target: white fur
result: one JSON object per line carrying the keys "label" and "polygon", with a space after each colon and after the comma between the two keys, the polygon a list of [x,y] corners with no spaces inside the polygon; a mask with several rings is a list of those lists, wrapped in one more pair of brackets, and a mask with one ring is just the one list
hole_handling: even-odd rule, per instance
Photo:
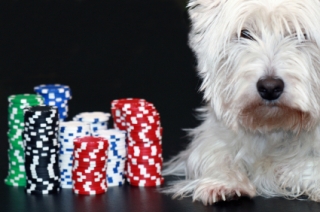
{"label": "white fur", "polygon": [[[245,195],[252,197],[257,194],[267,197],[282,196],[288,198],[298,198],[302,195],[307,195],[311,200],[320,201],[320,54],[320,0],[190,0],[189,5],[189,12],[192,23],[190,35],[190,45],[198,60],[198,72],[203,81],[201,88],[207,105],[200,110],[204,123],[189,132],[193,139],[188,148],[168,162],[163,174],[170,175],[184,175],[186,179],[176,183],[165,191],[177,197],[192,196],[193,200],[199,200],[206,204]],[[282,79],[285,85],[284,91],[279,99],[269,102],[262,100],[255,85],[259,79],[267,76],[274,76]],[[254,40],[241,38],[240,34],[243,29],[248,29]]]}

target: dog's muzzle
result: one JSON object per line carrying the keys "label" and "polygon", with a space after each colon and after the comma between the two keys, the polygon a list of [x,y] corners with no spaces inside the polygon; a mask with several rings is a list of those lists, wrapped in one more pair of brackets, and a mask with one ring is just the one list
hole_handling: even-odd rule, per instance
{"label": "dog's muzzle", "polygon": [[283,93],[284,87],[284,83],[282,79],[271,77],[266,77],[268,78],[263,78],[258,81],[257,84],[257,88],[258,92],[262,98],[269,101],[278,99],[281,95]]}

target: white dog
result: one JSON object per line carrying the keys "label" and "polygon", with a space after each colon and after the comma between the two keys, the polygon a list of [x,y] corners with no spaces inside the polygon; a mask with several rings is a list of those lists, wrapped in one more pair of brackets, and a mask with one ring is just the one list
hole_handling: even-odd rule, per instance
{"label": "white dog", "polygon": [[170,175],[183,175],[187,178],[176,183],[165,191],[177,197],[192,196],[193,200],[199,200],[206,204],[211,204],[218,201],[231,199],[244,195],[252,197],[258,195],[269,197],[280,196],[293,199],[305,194],[311,200],[320,201],[320,0],[189,0],[189,12],[192,25],[190,36],[190,45],[198,60],[198,72],[203,81],[201,89],[204,93],[204,98],[207,103],[201,110],[203,122],[199,127],[190,131],[193,139],[188,148],[168,162],[163,174]]}

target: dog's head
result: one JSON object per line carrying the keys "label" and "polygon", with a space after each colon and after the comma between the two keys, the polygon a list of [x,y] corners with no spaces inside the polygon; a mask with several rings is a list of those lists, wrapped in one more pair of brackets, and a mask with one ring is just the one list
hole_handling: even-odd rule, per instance
{"label": "dog's head", "polygon": [[297,132],[304,130],[309,130],[319,123],[320,117],[320,0],[190,0],[189,5],[189,10],[192,27],[190,34],[190,45],[198,59],[198,71],[203,80],[201,88],[204,92],[204,97],[212,106],[218,119],[224,122],[232,129],[244,128],[251,131],[268,132],[274,130],[283,130]]}

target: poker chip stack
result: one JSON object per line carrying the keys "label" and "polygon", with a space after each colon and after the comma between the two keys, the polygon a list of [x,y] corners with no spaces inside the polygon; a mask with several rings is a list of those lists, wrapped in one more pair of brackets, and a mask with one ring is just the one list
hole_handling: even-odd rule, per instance
{"label": "poker chip stack", "polygon": [[91,133],[98,132],[96,131],[108,129],[107,128],[108,126],[108,121],[110,117],[110,115],[109,113],[101,112],[84,112],[77,115],[73,118],[74,121],[78,121],[87,123],[89,124],[91,129]]}
{"label": "poker chip stack", "polygon": [[59,163],[61,179],[61,187],[64,188],[72,188],[72,170],[73,156],[74,146],[73,142],[75,138],[83,137],[85,136],[89,136],[90,134],[90,128],[89,124],[81,122],[71,121],[66,121],[68,122],[64,122],[60,123],[59,130],[59,140],[60,148]]}
{"label": "poker chip stack", "polygon": [[44,104],[47,105],[51,106],[55,106],[58,108],[60,121],[64,121],[67,118],[68,114],[68,101],[72,98],[71,95],[71,91],[69,87],[70,86],[65,85],[55,84],[48,84],[46,85],[41,85],[34,87],[34,91],[40,95],[44,98]]}
{"label": "poker chip stack", "polygon": [[58,133],[59,121],[58,112],[55,106],[32,106],[24,109],[25,113],[24,114],[25,125],[23,134],[25,150],[25,162],[26,176],[27,178],[25,192],[31,194],[51,194],[59,192],[60,188],[60,173],[58,161],[59,155],[59,146],[57,137]]}
{"label": "poker chip stack", "polygon": [[[162,184],[164,180],[161,174],[163,160],[162,155],[162,128],[160,122],[160,116],[153,104],[139,99],[124,99],[120,100],[116,100],[112,102],[112,114],[120,115],[120,120],[124,120],[127,133],[127,138],[128,158],[126,166],[126,176],[127,180],[131,185],[138,186],[157,186]],[[122,122],[120,126],[124,125]]]}
{"label": "poker chip stack", "polygon": [[72,176],[73,186],[73,190],[76,194],[91,195],[105,193],[107,190],[106,175],[108,154],[108,142],[105,138],[97,137],[87,136],[83,137],[74,139],[74,146]]}
{"label": "poker chip stack", "polygon": [[126,147],[125,132],[123,131],[118,130],[114,129],[110,129],[108,130],[101,130],[96,132],[95,135],[101,137],[106,138],[109,142],[108,154],[107,173],[107,183],[108,187],[115,186],[120,186],[124,184],[125,180],[124,175],[124,171],[127,153]]}
{"label": "poker chip stack", "polygon": [[43,104],[43,99],[41,96],[33,94],[21,94],[19,95],[12,95],[8,98],[9,104],[8,112],[9,112],[8,120],[9,128],[8,135],[9,147],[8,152],[9,166],[9,170],[8,175],[5,180],[5,184],[12,186],[25,186],[26,182],[26,177],[24,161],[24,150],[22,133],[24,129],[24,113],[23,109],[26,107]]}

